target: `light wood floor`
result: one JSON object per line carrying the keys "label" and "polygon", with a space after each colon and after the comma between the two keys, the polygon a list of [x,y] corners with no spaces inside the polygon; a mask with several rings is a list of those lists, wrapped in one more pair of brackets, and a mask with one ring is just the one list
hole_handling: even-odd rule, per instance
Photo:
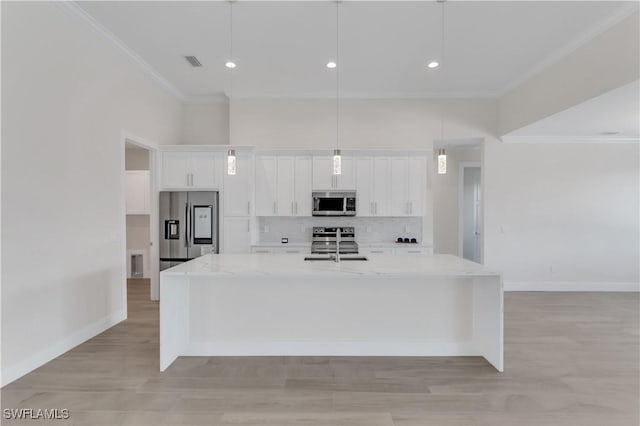
{"label": "light wood floor", "polygon": [[[129,283],[129,319],[5,387],[1,392],[3,408],[68,408],[71,415],[70,421],[33,421],[29,424],[162,425],[349,425],[386,426],[465,425],[634,426],[639,424],[639,296],[631,293],[510,293],[505,295],[505,350],[506,372],[499,374],[481,358],[366,358],[330,357],[179,358],[164,374],[158,371],[158,304],[148,301],[148,281],[136,280]],[[21,424],[13,420],[1,424]]]}

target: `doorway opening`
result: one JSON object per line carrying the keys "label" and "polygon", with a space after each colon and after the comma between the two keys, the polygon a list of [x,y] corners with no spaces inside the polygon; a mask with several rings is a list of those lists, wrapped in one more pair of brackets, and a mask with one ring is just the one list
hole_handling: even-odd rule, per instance
{"label": "doorway opening", "polygon": [[481,168],[480,163],[474,162],[460,163],[459,190],[459,233],[459,256],[477,263],[482,263],[482,195]]}
{"label": "doorway opening", "polygon": [[125,299],[131,294],[141,295],[146,292],[151,300],[158,300],[159,287],[158,258],[155,243],[157,231],[157,197],[155,189],[155,169],[156,145],[126,134],[123,138],[123,165],[122,170],[123,176],[124,208],[123,269],[123,295]]}

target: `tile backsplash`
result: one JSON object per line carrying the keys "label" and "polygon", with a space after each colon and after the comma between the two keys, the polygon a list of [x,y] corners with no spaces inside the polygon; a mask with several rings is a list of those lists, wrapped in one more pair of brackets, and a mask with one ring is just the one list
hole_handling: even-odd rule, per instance
{"label": "tile backsplash", "polygon": [[394,243],[398,237],[416,238],[421,245],[432,246],[432,241],[422,241],[423,229],[422,217],[357,217],[353,218],[345,217],[258,217],[259,230],[258,235],[258,243],[280,243],[281,238],[288,238],[289,243],[310,243],[312,239],[312,227],[317,226],[331,227],[336,226],[355,226],[356,241],[361,244],[373,244]]}

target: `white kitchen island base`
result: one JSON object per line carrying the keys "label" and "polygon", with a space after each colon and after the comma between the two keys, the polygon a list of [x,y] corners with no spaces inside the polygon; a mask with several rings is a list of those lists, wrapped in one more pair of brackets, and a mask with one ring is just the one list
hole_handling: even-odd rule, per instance
{"label": "white kitchen island base", "polygon": [[369,256],[369,261],[305,262],[302,255],[247,254],[243,255],[207,255],[161,273],[160,330],[160,368],[163,372],[179,356],[459,356],[482,356],[499,371],[503,371],[503,289],[501,275],[477,264],[450,255]]}

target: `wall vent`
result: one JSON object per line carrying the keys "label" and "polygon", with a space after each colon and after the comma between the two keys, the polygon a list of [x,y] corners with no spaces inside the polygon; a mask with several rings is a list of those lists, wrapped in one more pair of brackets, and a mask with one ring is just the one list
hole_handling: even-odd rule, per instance
{"label": "wall vent", "polygon": [[202,65],[198,59],[194,56],[185,56],[185,59],[194,67],[202,67]]}

